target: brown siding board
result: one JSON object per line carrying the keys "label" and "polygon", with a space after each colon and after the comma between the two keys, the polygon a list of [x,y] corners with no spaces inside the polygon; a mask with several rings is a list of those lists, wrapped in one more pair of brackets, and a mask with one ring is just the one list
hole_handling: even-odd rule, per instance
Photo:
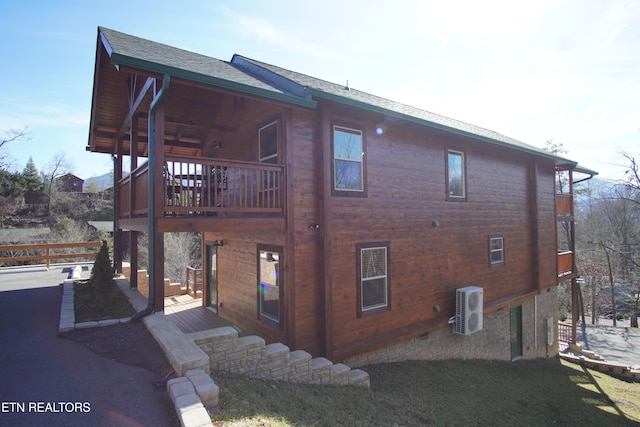
{"label": "brown siding board", "polygon": [[[528,157],[511,151],[481,146],[459,137],[445,138],[439,133],[427,136],[391,128],[382,139],[365,127],[367,134],[368,197],[364,199],[336,198],[331,199],[330,223],[331,273],[332,280],[333,352],[342,355],[344,348],[356,349],[359,342],[371,344],[377,335],[386,336],[402,335],[401,331],[418,323],[437,325],[454,313],[454,297],[456,288],[474,284],[485,288],[485,301],[498,300],[507,296],[535,289],[531,261],[533,253],[528,192]],[[389,312],[363,318],[356,318],[356,297],[355,244],[388,239],[391,243],[391,308]],[[463,150],[466,156],[468,201],[460,204],[445,201],[444,164],[444,149],[452,145]],[[505,235],[505,266],[491,268],[488,257],[488,234],[498,232]],[[433,219],[440,223],[439,229],[431,226]],[[436,303],[441,307],[440,313],[433,310]]]}

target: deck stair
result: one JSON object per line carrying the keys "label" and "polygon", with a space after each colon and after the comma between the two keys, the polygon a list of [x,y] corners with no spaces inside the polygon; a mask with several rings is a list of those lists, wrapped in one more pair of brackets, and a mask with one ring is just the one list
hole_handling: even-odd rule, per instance
{"label": "deck stair", "polygon": [[640,370],[633,367],[628,366],[623,363],[619,363],[608,361],[592,351],[582,349],[581,346],[571,345],[568,350],[560,353],[561,358],[570,362],[578,364],[591,369],[629,381],[640,382]]}
{"label": "deck stair", "polygon": [[218,371],[240,374],[259,379],[270,379],[295,383],[301,383],[325,385],[370,387],[369,374],[359,369],[352,369],[341,363],[335,364],[323,357],[313,358],[308,352],[301,350],[291,351],[287,346],[281,343],[274,343],[266,344],[263,338],[256,336],[247,336],[239,337],[236,329],[232,327],[223,327],[187,334],[209,357],[211,372]]}

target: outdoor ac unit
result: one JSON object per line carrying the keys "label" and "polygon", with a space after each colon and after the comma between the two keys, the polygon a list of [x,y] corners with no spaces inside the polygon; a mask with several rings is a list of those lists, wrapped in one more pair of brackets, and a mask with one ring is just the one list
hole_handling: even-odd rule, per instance
{"label": "outdoor ac unit", "polygon": [[456,333],[464,335],[469,335],[483,329],[483,289],[475,286],[470,286],[456,290],[456,319],[454,328]]}

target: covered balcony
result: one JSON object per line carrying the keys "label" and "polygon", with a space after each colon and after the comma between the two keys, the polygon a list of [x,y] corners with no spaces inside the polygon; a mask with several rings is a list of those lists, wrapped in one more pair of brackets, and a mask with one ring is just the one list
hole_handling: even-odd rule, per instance
{"label": "covered balcony", "polygon": [[[212,217],[219,216],[231,217],[254,216],[284,216],[284,166],[266,163],[210,159],[193,157],[166,155],[163,173],[163,186],[155,191],[162,191],[162,217],[167,218],[206,216]],[[118,182],[118,204],[117,214],[119,219],[143,218],[148,216],[149,187],[148,164],[146,162]]]}

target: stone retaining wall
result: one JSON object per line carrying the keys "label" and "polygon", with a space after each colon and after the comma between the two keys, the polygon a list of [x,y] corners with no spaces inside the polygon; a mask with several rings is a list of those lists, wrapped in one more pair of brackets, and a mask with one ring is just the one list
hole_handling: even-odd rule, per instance
{"label": "stone retaining wall", "polygon": [[187,334],[209,357],[209,365],[210,371],[218,371],[241,374],[254,378],[279,380],[288,382],[326,385],[370,387],[369,374],[359,369],[352,369],[341,363],[335,364],[323,357],[314,358],[307,352],[301,350],[291,351],[286,345],[279,343],[265,344],[265,340],[257,336],[251,336],[239,337],[237,330],[232,327],[223,327],[214,329]]}

